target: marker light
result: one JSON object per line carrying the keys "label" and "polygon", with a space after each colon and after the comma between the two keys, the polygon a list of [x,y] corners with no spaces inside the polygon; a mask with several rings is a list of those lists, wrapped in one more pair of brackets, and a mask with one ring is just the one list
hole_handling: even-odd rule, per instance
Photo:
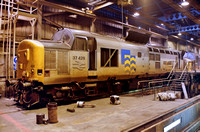
{"label": "marker light", "polygon": [[179,119],[177,120],[165,127],[164,128],[164,132],[167,132],[181,123],[181,119]]}

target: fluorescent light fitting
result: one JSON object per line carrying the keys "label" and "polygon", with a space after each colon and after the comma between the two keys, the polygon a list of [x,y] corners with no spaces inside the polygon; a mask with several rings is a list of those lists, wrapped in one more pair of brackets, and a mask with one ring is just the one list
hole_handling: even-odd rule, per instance
{"label": "fluorescent light fitting", "polygon": [[138,12],[135,12],[133,15],[133,17],[136,17],[140,15]]}
{"label": "fluorescent light fitting", "polygon": [[184,0],[183,1],[181,4],[182,6],[186,6],[189,5],[189,2],[188,2]]}
{"label": "fluorescent light fitting", "polygon": [[77,18],[77,15],[75,14],[71,14],[73,15],[69,15],[69,17],[73,18]]}
{"label": "fluorescent light fitting", "polygon": [[175,121],[168,125],[169,126],[164,127],[164,132],[167,132],[181,123],[181,119],[179,119]]}
{"label": "fluorescent light fitting", "polygon": [[181,36],[182,35],[179,31],[178,35]]}

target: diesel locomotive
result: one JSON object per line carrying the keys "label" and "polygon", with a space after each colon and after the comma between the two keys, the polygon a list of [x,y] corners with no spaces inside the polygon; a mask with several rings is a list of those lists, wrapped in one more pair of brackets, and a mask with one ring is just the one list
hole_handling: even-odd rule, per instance
{"label": "diesel locomotive", "polygon": [[[16,101],[28,107],[41,102],[56,101],[64,100],[65,101],[78,99],[93,96],[118,93],[129,89],[129,82],[133,82],[139,79],[165,75],[169,73],[175,63],[177,63],[177,70],[183,70],[185,64],[182,53],[181,51],[174,50],[166,48],[153,47],[127,41],[89,32],[65,28],[65,29],[56,32],[52,40],[43,40],[39,41],[33,40],[24,40],[19,44],[17,54],[17,75],[18,83],[16,86],[18,90]],[[196,68],[199,69],[199,61],[197,53],[196,56]]]}

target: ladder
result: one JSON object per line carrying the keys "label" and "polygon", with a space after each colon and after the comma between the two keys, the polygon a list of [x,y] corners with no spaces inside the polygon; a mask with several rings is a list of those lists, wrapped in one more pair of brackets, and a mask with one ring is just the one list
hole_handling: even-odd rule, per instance
{"label": "ladder", "polygon": [[[6,56],[5,57],[4,63],[0,64],[0,69],[4,69],[5,73],[3,73],[8,81],[9,80],[11,79],[11,75],[14,79],[15,77],[15,72],[13,64],[14,64],[15,53],[16,41],[16,24],[17,20],[20,20],[29,21],[32,27],[32,33],[31,35],[33,40],[34,38],[34,29],[36,21],[36,15],[33,15],[33,13],[37,11],[37,8],[35,6],[33,9],[32,5],[25,2],[18,2],[15,0],[1,0],[0,21],[0,42],[2,42],[2,50],[0,51],[0,55]],[[23,7],[27,7],[24,9],[19,7]]]}
{"label": "ladder", "polygon": [[[14,25],[13,24],[13,16],[14,0],[1,0],[0,20],[0,38],[2,42],[2,51],[0,53],[1,55],[5,56],[5,61],[0,66],[2,66],[6,69],[3,71],[7,72],[5,73],[6,79],[10,80],[11,74],[13,74],[12,71],[13,66],[11,66],[11,53],[13,54],[13,58],[14,60],[15,48],[15,44],[13,44],[13,51],[11,51],[12,44],[14,41],[14,35],[12,35],[12,30]],[[13,75],[12,75],[13,77],[15,76]]]}

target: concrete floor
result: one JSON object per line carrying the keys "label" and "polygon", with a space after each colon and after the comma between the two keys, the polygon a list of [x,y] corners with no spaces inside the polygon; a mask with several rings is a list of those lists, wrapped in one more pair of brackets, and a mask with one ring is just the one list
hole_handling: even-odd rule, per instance
{"label": "concrete floor", "polygon": [[46,118],[48,117],[48,112],[47,108],[43,108],[32,110],[23,110],[12,104],[16,103],[13,100],[5,98],[0,99],[0,132],[19,132],[24,131],[29,132],[33,131],[34,132],[38,131],[43,132],[73,132],[77,131],[86,132],[118,132],[123,130],[132,126],[138,125],[167,112],[168,111],[178,107],[179,106],[186,103],[190,100],[181,99],[177,99],[174,101],[154,101],[153,95],[143,96],[132,96],[131,94],[127,95],[121,95],[120,97],[121,105],[114,105],[110,104],[110,98],[105,98],[89,101],[85,104],[94,104],[97,106],[94,108],[75,108],[75,112],[73,113],[66,111],[67,108],[72,108],[77,104],[75,103],[67,105],[58,106],[57,113],[58,111],[58,123],[45,125],[44,124],[40,125],[36,124],[36,114],[44,113]]}

